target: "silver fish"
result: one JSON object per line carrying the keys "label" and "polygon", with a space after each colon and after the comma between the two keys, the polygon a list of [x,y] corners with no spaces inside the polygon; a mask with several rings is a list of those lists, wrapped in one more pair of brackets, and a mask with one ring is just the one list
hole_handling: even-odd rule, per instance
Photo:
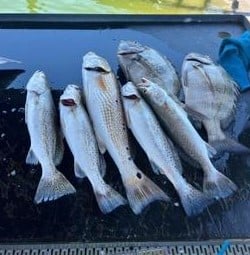
{"label": "silver fish", "polygon": [[136,84],[141,82],[141,78],[145,77],[145,78],[149,79],[158,84],[162,88],[166,91],[174,95],[178,95],[181,86],[177,75],[175,70],[173,66],[167,58],[162,56],[159,52],[147,46],[143,46],[137,42],[131,41],[121,41],[118,47],[118,57],[119,63],[128,81],[131,81]]}
{"label": "silver fish", "polygon": [[191,216],[196,215],[203,211],[212,201],[207,195],[194,188],[183,178],[182,173],[183,172],[181,162],[172,142],[170,140],[165,134],[152,110],[139,93],[133,83],[129,82],[122,87],[122,97],[128,126],[131,130],[136,139],[144,150],[151,164],[153,171],[157,174],[163,174],[168,178],[175,188],[179,196],[185,211],[187,215]]}
{"label": "silver fish", "polygon": [[135,214],[139,214],[148,204],[156,200],[169,200],[168,196],[139,170],[133,161],[129,147],[127,130],[122,105],[118,83],[109,65],[105,59],[92,52],[88,52],[83,58],[83,86],[85,99],[88,111],[93,124],[95,133],[101,153],[108,151],[118,168],[124,185],[130,206]]}
{"label": "silver fish", "polygon": [[190,157],[194,160],[199,163],[204,172],[203,190],[215,198],[219,197],[223,198],[232,194],[237,188],[235,184],[225,176],[216,170],[209,158],[217,152],[202,139],[190,122],[186,113],[183,108],[162,89],[156,84],[146,79],[142,79],[142,83],[136,85],[141,92],[147,99],[163,123],[168,133],[176,144]]}
{"label": "silver fish", "polygon": [[99,207],[103,213],[109,213],[119,206],[126,204],[126,200],[116,191],[107,184],[104,181],[100,173],[100,169],[103,168],[105,163],[102,155],[100,155],[92,127],[88,116],[82,104],[81,97],[81,92],[78,86],[74,85],[68,85],[60,98],[59,109],[60,107],[60,120],[63,133],[74,157],[75,164],[74,162],[75,173],[77,177],[84,177],[85,173],[91,184]]}
{"label": "silver fish", "polygon": [[74,193],[75,189],[65,177],[56,169],[55,165],[59,165],[63,157],[64,149],[62,137],[59,127],[56,121],[56,111],[51,92],[45,74],[40,71],[36,71],[26,85],[27,93],[25,108],[25,119],[30,136],[31,144],[26,160],[26,164],[36,164],[40,163],[42,168],[42,175],[34,199],[36,203],[40,203],[44,201],[54,200],[68,194]]}
{"label": "silver fish", "polygon": [[182,84],[185,97],[185,104],[191,115],[195,116],[197,119],[201,120],[208,134],[208,142],[219,151],[227,151],[243,153],[250,153],[250,149],[227,137],[226,136],[222,129],[222,123],[229,122],[226,120],[230,119],[234,112],[238,95],[239,93],[237,84],[233,81],[222,67],[216,64],[207,56],[196,53],[190,53],[185,57],[182,68]]}

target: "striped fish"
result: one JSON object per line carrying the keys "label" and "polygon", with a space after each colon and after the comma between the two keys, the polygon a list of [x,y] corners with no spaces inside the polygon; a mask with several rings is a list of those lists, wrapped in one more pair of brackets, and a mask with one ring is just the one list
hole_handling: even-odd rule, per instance
{"label": "striped fish", "polygon": [[222,123],[227,122],[227,119],[230,119],[234,112],[236,105],[238,93],[239,94],[237,85],[226,72],[222,67],[216,64],[207,56],[196,53],[190,53],[185,57],[182,68],[182,83],[185,99],[186,110],[192,115],[198,119],[201,120],[207,132],[208,138],[208,142],[218,151],[226,151],[238,153],[249,153],[250,151],[248,148],[229,138],[225,134],[222,129]]}
{"label": "striped fish", "polygon": [[167,92],[176,96],[179,94],[180,88],[181,86],[175,69],[169,60],[154,49],[147,46],[143,46],[137,42],[131,41],[121,41],[119,45],[117,54],[120,65],[127,80],[132,82],[136,84],[140,83],[142,78],[144,77],[156,83]]}

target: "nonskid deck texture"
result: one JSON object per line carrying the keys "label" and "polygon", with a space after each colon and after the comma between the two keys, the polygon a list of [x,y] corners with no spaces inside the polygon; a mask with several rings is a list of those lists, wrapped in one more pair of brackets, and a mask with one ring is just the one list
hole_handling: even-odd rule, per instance
{"label": "nonskid deck texture", "polygon": [[0,255],[250,255],[250,240],[229,240],[225,241],[192,242],[144,242],[131,242],[99,243],[72,243],[50,244],[44,244],[8,245],[0,245]]}

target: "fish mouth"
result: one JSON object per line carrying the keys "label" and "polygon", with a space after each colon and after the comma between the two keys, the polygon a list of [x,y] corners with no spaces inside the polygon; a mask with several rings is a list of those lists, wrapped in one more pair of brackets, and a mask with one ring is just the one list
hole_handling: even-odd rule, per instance
{"label": "fish mouth", "polygon": [[40,96],[46,92],[47,91],[45,91],[41,93],[37,92],[39,91],[33,90],[29,90],[27,91],[36,95],[36,96]]}
{"label": "fish mouth", "polygon": [[143,52],[143,50],[140,51],[136,50],[138,51],[134,50],[129,51],[125,50],[120,50],[120,52],[119,50],[117,54],[123,56],[129,55],[133,55]]}
{"label": "fish mouth", "polygon": [[200,59],[190,57],[190,58],[185,59],[188,61],[193,61],[198,62],[202,64],[206,64],[209,62],[203,61]]}
{"label": "fish mouth", "polygon": [[137,86],[140,87],[149,87],[149,83],[150,81],[149,80],[145,78],[141,78],[141,83],[138,83]]}
{"label": "fish mouth", "polygon": [[212,61],[209,56],[197,56],[197,57],[191,54],[189,54],[191,55],[186,57],[186,61],[192,61],[197,62],[201,64],[205,64],[205,65],[213,63],[212,62]]}
{"label": "fish mouth", "polygon": [[139,97],[137,95],[133,94],[129,95],[123,95],[123,97],[128,99],[135,100],[139,99]]}
{"label": "fish mouth", "polygon": [[104,57],[99,56],[93,52],[89,52],[83,56],[83,59],[82,68],[86,70],[99,72],[104,73],[109,73],[112,71],[110,66],[106,59],[102,58]]}
{"label": "fish mouth", "polygon": [[131,55],[140,53],[144,51],[145,47],[138,43],[139,42],[133,41],[127,41],[121,40],[119,44],[117,54],[120,55]]}
{"label": "fish mouth", "polygon": [[85,70],[90,71],[101,73],[110,73],[108,71],[101,67],[84,67]]}
{"label": "fish mouth", "polygon": [[60,100],[62,104],[62,105],[67,106],[75,106],[76,104],[75,100],[71,98],[67,98],[69,99],[62,99]]}

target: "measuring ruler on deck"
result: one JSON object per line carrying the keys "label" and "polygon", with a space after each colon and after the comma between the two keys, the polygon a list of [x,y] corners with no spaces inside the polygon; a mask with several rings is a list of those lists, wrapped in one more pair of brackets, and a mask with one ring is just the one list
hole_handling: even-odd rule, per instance
{"label": "measuring ruler on deck", "polygon": [[16,244],[0,245],[0,255],[250,255],[250,240],[231,240],[226,242],[220,241],[198,242],[132,242],[96,243],[78,243],[36,244]]}

